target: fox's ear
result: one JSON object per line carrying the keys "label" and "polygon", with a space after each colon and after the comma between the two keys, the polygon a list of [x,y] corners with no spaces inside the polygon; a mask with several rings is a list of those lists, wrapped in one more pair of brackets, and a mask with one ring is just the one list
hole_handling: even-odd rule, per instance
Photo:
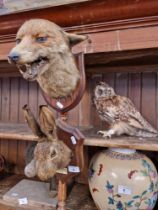
{"label": "fox's ear", "polygon": [[68,39],[71,47],[72,46],[73,46],[89,38],[87,37],[89,36],[83,35],[79,35],[70,33],[64,32]]}

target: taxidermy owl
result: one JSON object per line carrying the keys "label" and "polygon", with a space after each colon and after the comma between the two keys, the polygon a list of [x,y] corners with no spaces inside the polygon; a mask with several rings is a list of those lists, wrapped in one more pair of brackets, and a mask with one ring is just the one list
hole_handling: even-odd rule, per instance
{"label": "taxidermy owl", "polygon": [[16,45],[11,51],[8,56],[9,62],[16,64],[16,65],[23,77],[27,80],[32,81],[36,80],[39,84],[41,88],[49,97],[54,98],[60,98],[65,97],[71,95],[76,88],[80,78],[79,70],[76,64],[74,56],[71,51],[71,47],[76,44],[87,39],[87,36],[73,34],[65,32],[64,30],[54,23],[50,21],[42,19],[31,19],[33,20],[26,21],[20,28],[17,33],[16,38]]}
{"label": "taxidermy owl", "polygon": [[117,95],[112,87],[111,87],[107,84],[103,82],[101,82],[95,87],[94,94],[94,103],[96,107],[96,109],[99,115],[100,119],[106,122],[110,125],[110,129],[109,130],[101,131],[97,132],[103,135],[103,137],[107,137],[111,138],[111,136],[119,136],[123,134],[126,134],[130,136],[145,137],[153,137],[158,136],[158,131],[151,126],[142,116],[138,110],[137,110],[132,102],[129,98],[123,96]]}
{"label": "taxidermy owl", "polygon": [[29,126],[32,130],[35,135],[39,137],[39,141],[35,147],[33,153],[33,157],[31,161],[27,164],[24,171],[26,176],[30,177],[34,177],[36,175],[42,180],[46,180],[53,177],[56,174],[57,170],[65,168],[69,163],[71,161],[72,153],[70,149],[63,141],[58,139],[56,133],[56,127],[55,120],[53,114],[48,108],[46,105],[42,106],[40,106],[40,114],[39,112],[40,118],[40,123],[39,125],[31,111],[27,105],[26,104],[23,108],[25,118]]}

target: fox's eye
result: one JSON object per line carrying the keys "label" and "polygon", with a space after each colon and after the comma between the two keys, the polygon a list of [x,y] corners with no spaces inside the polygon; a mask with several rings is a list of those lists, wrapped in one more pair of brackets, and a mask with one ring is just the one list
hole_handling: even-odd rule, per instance
{"label": "fox's eye", "polygon": [[19,39],[16,39],[16,44],[19,44],[21,41],[20,37]]}
{"label": "fox's eye", "polygon": [[47,37],[36,37],[36,41],[39,43],[43,43],[43,42],[47,41]]}

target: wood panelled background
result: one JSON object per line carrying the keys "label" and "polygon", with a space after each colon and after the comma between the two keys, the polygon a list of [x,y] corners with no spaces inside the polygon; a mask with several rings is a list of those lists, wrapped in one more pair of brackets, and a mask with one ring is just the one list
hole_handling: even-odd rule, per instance
{"label": "wood panelled background", "polygon": [[[24,121],[22,110],[23,105],[28,104],[29,104],[35,115],[37,116],[38,106],[38,104],[43,104],[45,103],[42,96],[41,95],[39,88],[36,82],[34,83],[29,83],[20,77],[18,78],[12,77],[14,78],[0,78],[0,121],[5,122],[19,123],[23,123]],[[25,164],[24,156],[25,152],[25,150],[28,144],[27,142],[6,140],[1,139],[0,146],[0,150],[2,155],[10,162],[16,165],[14,172],[17,173],[23,173],[23,168]]]}
{"label": "wood panelled background", "polygon": [[[145,118],[154,126],[158,129],[158,121],[157,117],[158,111],[158,93],[157,89],[158,83],[158,76],[157,72],[153,72],[145,73],[118,73],[92,74],[87,77],[87,87],[83,98],[79,105],[70,112],[68,118],[69,123],[76,126],[86,127],[88,126],[103,127],[106,125],[100,121],[96,112],[92,101],[93,95],[93,90],[96,84],[100,81],[105,81],[116,89],[117,94],[128,96],[133,101],[136,106],[142,113]],[[24,122],[24,116],[23,118],[22,108],[24,104],[29,104],[36,117],[38,113],[38,106],[45,103],[40,90],[36,82],[28,82],[20,77],[12,77],[6,78],[0,77],[0,121],[7,122],[17,123],[18,122]],[[10,162],[15,164],[16,166],[14,170],[15,173],[23,173],[23,169],[25,164],[24,156],[26,147],[27,147],[28,143],[24,141],[16,141],[6,140],[0,139],[0,151],[3,156]]]}

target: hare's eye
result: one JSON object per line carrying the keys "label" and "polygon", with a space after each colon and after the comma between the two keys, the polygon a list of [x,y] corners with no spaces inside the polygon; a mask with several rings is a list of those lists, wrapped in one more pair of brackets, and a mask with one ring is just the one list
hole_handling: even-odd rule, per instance
{"label": "hare's eye", "polygon": [[51,152],[51,158],[55,157],[56,153],[56,151],[52,151],[54,152]]}

